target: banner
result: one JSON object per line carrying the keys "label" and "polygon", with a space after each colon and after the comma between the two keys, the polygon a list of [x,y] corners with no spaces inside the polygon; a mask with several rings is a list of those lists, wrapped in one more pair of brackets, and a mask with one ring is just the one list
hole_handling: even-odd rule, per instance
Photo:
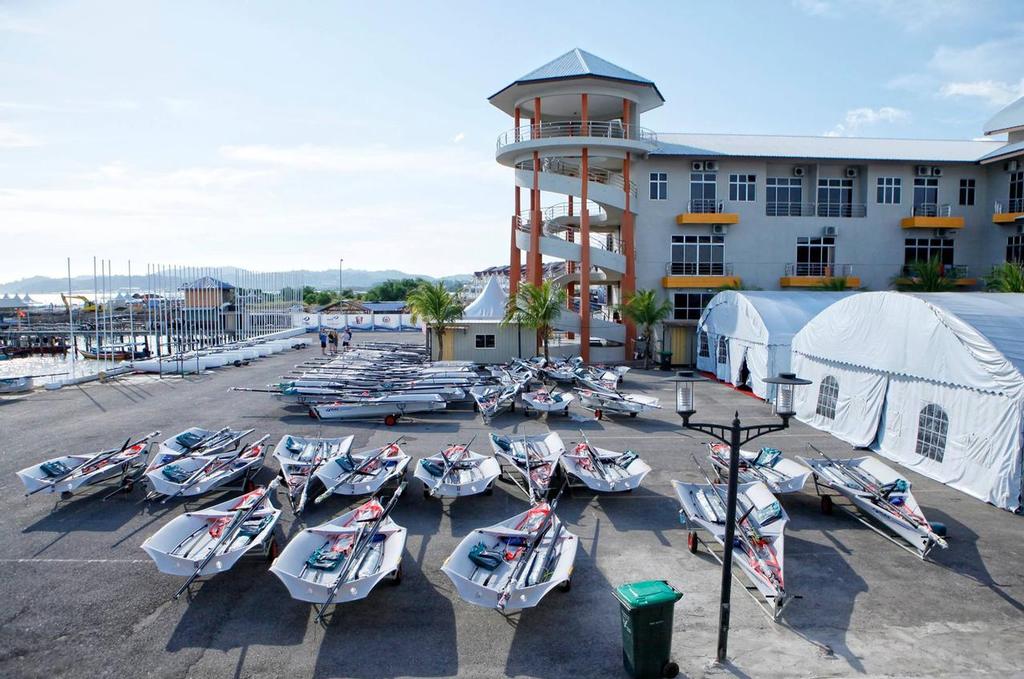
{"label": "banner", "polygon": [[374,329],[374,319],[372,313],[356,313],[347,315],[347,325],[354,330],[370,330]]}
{"label": "banner", "polygon": [[344,314],[334,313],[329,314],[320,314],[320,325],[330,328],[337,329],[342,329],[346,323]]}
{"label": "banner", "polygon": [[401,314],[401,330],[419,330],[422,326],[422,324],[416,323],[413,322],[413,318],[411,314]]}
{"label": "banner", "polygon": [[314,313],[292,313],[292,328],[303,328],[307,330],[312,330],[317,328],[319,324],[319,315]]}
{"label": "banner", "polygon": [[401,329],[401,315],[393,313],[387,313],[383,314],[374,314],[373,326],[375,330],[398,331]]}

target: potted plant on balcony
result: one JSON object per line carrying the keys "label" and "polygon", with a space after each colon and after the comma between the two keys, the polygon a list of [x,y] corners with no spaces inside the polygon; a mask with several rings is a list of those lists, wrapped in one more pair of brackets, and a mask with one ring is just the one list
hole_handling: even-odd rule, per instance
{"label": "potted plant on balcony", "polygon": [[667,300],[659,300],[654,290],[639,290],[622,304],[619,309],[625,318],[643,329],[644,334],[647,339],[644,350],[644,368],[648,369],[653,356],[654,332],[654,326],[665,320],[672,311],[672,304]]}
{"label": "potted plant on balcony", "polygon": [[1004,262],[1006,263],[995,265],[986,280],[986,289],[991,292],[1008,292],[1019,293],[1024,292],[1024,267],[1015,262]]}
{"label": "potted plant on balcony", "polygon": [[909,265],[908,275],[900,274],[895,277],[894,284],[900,290],[918,292],[938,292],[951,291],[955,289],[955,282],[945,276],[945,268],[938,256],[926,261],[916,261]]}

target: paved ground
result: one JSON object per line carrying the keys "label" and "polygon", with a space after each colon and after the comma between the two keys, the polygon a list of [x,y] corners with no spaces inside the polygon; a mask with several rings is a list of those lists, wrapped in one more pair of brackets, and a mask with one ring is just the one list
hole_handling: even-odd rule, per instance
{"label": "paved ground", "polygon": [[[159,574],[138,545],[184,507],[140,504],[139,497],[104,502],[86,496],[58,505],[48,497],[25,497],[14,472],[59,450],[93,450],[157,428],[170,435],[191,425],[251,427],[276,439],[285,433],[316,434],[316,422],[260,394],[227,393],[229,386],[268,384],[298,361],[320,352],[316,348],[267,358],[252,365],[183,379],[140,378],[0,401],[0,614],[0,676],[260,676],[435,677],[446,676],[621,677],[620,632],[613,586],[640,579],[665,578],[686,594],[676,609],[674,655],[686,675],[791,676],[1021,675],[1024,626],[1024,520],[911,473],[915,491],[928,516],[949,526],[950,548],[924,563],[843,515],[823,516],[812,493],[784,498],[792,520],[786,541],[787,585],[804,596],[787,610],[782,624],[772,624],[740,589],[735,589],[729,667],[709,670],[715,647],[719,569],[707,555],[688,554],[669,479],[699,480],[690,452],[702,455],[703,438],[683,432],[670,409],[650,418],[578,423],[559,418],[549,423],[567,442],[576,440],[579,425],[601,447],[636,450],[655,468],[642,489],[630,495],[597,497],[579,492],[562,500],[558,513],[581,539],[572,591],[551,593],[540,607],[509,618],[462,603],[438,567],[466,532],[524,510],[524,499],[501,484],[493,496],[429,502],[412,486],[393,516],[409,530],[404,581],[399,587],[380,587],[367,600],[342,606],[328,631],[313,624],[310,607],[294,602],[264,564],[246,563],[195,588],[190,600],[169,601],[181,579]],[[366,423],[325,425],[324,432],[355,433],[358,448],[407,435],[406,448],[415,458],[487,430],[472,411],[437,414],[390,429]],[[756,400],[717,384],[698,386],[702,418],[725,422],[736,410],[746,422],[771,421],[769,410]],[[832,452],[849,452],[845,445],[798,423],[763,442],[797,453],[808,440]],[[633,371],[626,387],[673,401],[664,373]],[[545,432],[547,423],[510,413],[494,423],[497,430],[520,433]],[[317,524],[346,509],[341,499],[318,506],[305,520]],[[286,508],[282,521],[288,533],[300,529]]]}

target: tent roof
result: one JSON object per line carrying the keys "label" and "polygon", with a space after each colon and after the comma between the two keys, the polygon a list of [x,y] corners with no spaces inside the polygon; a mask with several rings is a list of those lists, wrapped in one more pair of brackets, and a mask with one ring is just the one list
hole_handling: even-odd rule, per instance
{"label": "tent roof", "polygon": [[718,292],[701,315],[698,327],[706,330],[710,324],[713,333],[762,345],[788,345],[795,334],[820,312],[834,303],[855,293],[852,292],[808,291],[729,291]]}
{"label": "tent roof", "polygon": [[504,317],[506,309],[508,297],[501,287],[496,276],[491,276],[478,297],[463,310],[463,319],[488,319],[499,320]]}
{"label": "tent roof", "polygon": [[1018,397],[1024,396],[1024,347],[1019,341],[1024,335],[1024,294],[1004,293],[927,293],[869,292],[855,295],[834,305],[808,323],[793,339],[793,351],[811,357],[894,374]]}

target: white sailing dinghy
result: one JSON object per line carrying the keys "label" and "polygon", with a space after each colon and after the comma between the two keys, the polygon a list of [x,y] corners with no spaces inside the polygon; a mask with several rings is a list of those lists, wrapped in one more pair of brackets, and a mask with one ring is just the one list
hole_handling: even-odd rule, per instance
{"label": "white sailing dinghy", "polygon": [[[870,456],[844,459],[833,459],[809,444],[810,448],[819,454],[822,458],[798,458],[812,469],[816,489],[821,497],[823,513],[831,513],[833,508],[832,496],[820,493],[820,485],[824,485],[849,500],[857,511],[848,512],[870,528],[896,544],[924,559],[934,546],[947,548],[945,525],[936,522],[930,523],[925,517],[920,506],[911,492],[911,483],[890,467]],[[893,534],[904,542],[894,538]]]}
{"label": "white sailing dinghy", "polygon": [[242,439],[250,434],[254,430],[236,431],[226,428],[215,431],[192,427],[161,443],[155,454],[151,456],[145,471],[147,474],[166,465],[195,456],[205,456],[214,455],[237,447]]}
{"label": "white sailing dinghy", "polygon": [[279,462],[281,476],[287,489],[289,500],[295,513],[303,511],[309,491],[308,484],[311,478],[315,478],[315,471],[336,456],[345,455],[350,452],[354,436],[330,438],[308,437],[284,435],[275,447],[273,455]]}
{"label": "white sailing dinghy", "polygon": [[566,451],[559,460],[568,477],[577,479],[593,491],[600,492],[610,492],[631,491],[640,486],[645,476],[651,471],[651,467],[634,452],[628,450],[621,453],[593,446],[581,431],[584,440],[579,443],[570,451]]}
{"label": "white sailing dinghy", "polygon": [[522,389],[522,384],[514,381],[504,385],[484,385],[471,387],[468,391],[474,402],[476,408],[480,413],[485,424],[489,424],[492,419],[505,412],[510,410],[514,411],[515,401]]}
{"label": "white sailing dinghy", "polygon": [[555,513],[557,499],[550,504],[542,502],[528,510],[499,523],[471,532],[445,561],[441,569],[452,582],[462,599],[474,605],[510,612],[536,606],[546,594],[557,586],[566,592],[570,586],[579,537],[567,531]]}
{"label": "white sailing dinghy", "polygon": [[558,433],[551,432],[547,434],[517,437],[512,437],[490,433],[491,444],[499,463],[504,463],[524,478],[525,485],[519,483],[514,477],[510,477],[515,484],[526,493],[531,502],[544,498],[548,494],[550,487],[558,468],[559,459],[565,451],[564,445]]}
{"label": "white sailing dinghy", "polygon": [[469,444],[449,446],[433,456],[421,458],[415,467],[414,476],[422,482],[424,497],[458,497],[482,493],[489,494],[493,491],[493,482],[501,473],[500,463],[492,456],[482,455],[471,450],[472,440]]}
{"label": "white sailing dinghy", "polygon": [[383,446],[354,453],[347,452],[332,458],[317,468],[313,474],[324,484],[325,490],[315,498],[315,503],[320,504],[334,494],[345,495],[361,495],[377,493],[389,481],[403,477],[411,459],[399,446],[401,438]]}
{"label": "white sailing dinghy", "polygon": [[[789,517],[766,485],[759,481],[739,484],[737,496],[737,512],[734,543],[732,547],[733,562],[753,584],[763,597],[766,605],[754,599],[776,621],[791,598],[786,591],[784,577],[784,531]],[[724,546],[726,527],[726,486],[718,485],[671,481],[681,505],[680,516],[681,522],[691,529],[687,537],[688,549],[695,554],[699,548],[699,538],[695,529],[706,530],[718,544]],[[713,550],[708,551],[721,563],[721,557]]]}
{"label": "white sailing dinghy", "polygon": [[544,389],[532,392],[524,393],[520,396],[524,407],[524,416],[529,414],[531,409],[540,413],[550,414],[561,412],[564,416],[568,416],[568,409],[576,397],[572,392],[562,392],[554,393]]}
{"label": "white sailing dinghy", "polygon": [[152,558],[160,572],[172,575],[200,577],[212,575],[230,570],[242,556],[258,546],[266,546],[267,552],[272,554],[273,531],[281,513],[271,502],[271,487],[261,487],[239,497],[232,498],[202,510],[186,513],[176,517],[142,543],[142,548]]}
{"label": "white sailing dinghy", "polygon": [[375,497],[355,509],[325,523],[305,530],[291,540],[269,569],[285,584],[292,598],[317,605],[317,622],[322,621],[328,606],[365,598],[375,586],[389,576],[395,585],[401,580],[401,562],[406,540],[407,530],[395,523],[390,514],[405,487],[403,482],[385,507]]}
{"label": "white sailing dinghy", "polygon": [[397,393],[363,398],[346,402],[310,404],[310,415],[318,419],[371,419],[382,418],[387,426],[393,426],[402,415],[440,410],[447,408],[447,401],[438,393]]}
{"label": "white sailing dinghy", "polygon": [[[780,494],[800,492],[811,475],[811,469],[795,461],[783,457],[778,449],[763,446],[758,452],[740,449],[738,481],[742,483],[761,481],[776,495]],[[709,443],[709,458],[719,476],[727,477],[730,464],[730,447],[723,443]]]}
{"label": "white sailing dinghy", "polygon": [[593,411],[596,419],[602,419],[605,414],[622,414],[634,417],[652,410],[661,408],[659,398],[638,394],[620,392],[614,389],[610,389],[587,379],[579,380],[585,386],[577,388],[581,407]]}
{"label": "white sailing dinghy", "polygon": [[265,436],[257,441],[238,450],[223,450],[213,454],[195,455],[179,458],[169,464],[161,465],[145,474],[154,496],[164,495],[162,503],[178,497],[196,497],[244,477],[243,487],[262,468],[268,447],[265,442],[270,436]]}
{"label": "white sailing dinghy", "polygon": [[87,454],[72,454],[50,458],[42,463],[31,466],[16,472],[25,487],[27,496],[40,492],[60,493],[65,499],[81,487],[98,483],[108,480],[115,476],[120,476],[124,486],[128,472],[135,465],[141,464],[151,439],[159,435],[160,431],[155,431],[133,442],[127,441],[120,447]]}

